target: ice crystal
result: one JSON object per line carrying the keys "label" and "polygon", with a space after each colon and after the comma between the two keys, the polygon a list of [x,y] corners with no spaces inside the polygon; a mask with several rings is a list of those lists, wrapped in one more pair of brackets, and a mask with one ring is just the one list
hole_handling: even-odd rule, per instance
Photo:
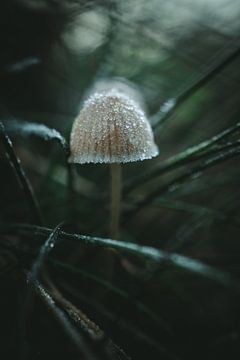
{"label": "ice crystal", "polygon": [[154,142],[153,133],[149,123],[144,113],[136,102],[114,89],[106,92],[98,92],[93,95],[85,102],[79,115],[76,119],[73,126],[70,143],[71,151],[70,162],[79,163],[121,163],[137,161],[151,158],[158,155],[158,148]]}

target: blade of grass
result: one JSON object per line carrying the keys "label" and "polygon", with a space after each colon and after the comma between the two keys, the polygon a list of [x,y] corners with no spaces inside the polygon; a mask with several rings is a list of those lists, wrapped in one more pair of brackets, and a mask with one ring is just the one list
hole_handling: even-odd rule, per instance
{"label": "blade of grass", "polygon": [[[95,336],[93,336],[93,327],[90,331],[90,321],[88,318],[86,321],[86,316],[76,308],[68,301],[66,300],[52,283],[49,279],[47,274],[45,272],[44,277],[48,284],[50,284],[52,292],[51,293],[52,298],[63,306],[64,310],[73,321],[78,324],[85,335],[87,334],[88,338],[94,343],[103,343],[100,345],[104,345],[103,340],[104,333],[96,332],[96,326],[95,329]],[[55,246],[58,240],[61,229],[62,223],[53,230],[45,242],[41,247],[38,255],[33,265],[29,276],[30,276],[32,280],[38,281],[38,276],[41,269],[50,252]],[[108,359],[109,357],[108,351],[103,347],[102,348],[105,354],[105,358]]]}
{"label": "blade of grass", "polygon": [[15,170],[15,174],[20,184],[31,212],[32,213],[37,224],[42,224],[43,222],[41,214],[39,205],[30,182],[21,164],[20,159],[16,155],[14,151],[12,143],[10,139],[6,133],[4,126],[2,122],[0,122],[0,138],[2,142],[5,149],[6,154],[10,164],[13,168]]}
{"label": "blade of grass", "polygon": [[94,301],[95,300],[89,298],[78,292],[66,283],[64,283],[63,287],[69,294],[73,295],[77,298],[87,306],[91,308],[94,312],[98,311],[97,312],[100,316],[104,318],[104,322],[106,325],[106,319],[110,323],[111,331],[116,328],[128,336],[138,339],[136,340],[144,343],[152,349],[155,349],[159,353],[160,359],[162,355],[163,356],[170,360],[180,360],[172,351],[171,344],[167,349],[162,343],[161,335],[158,333],[154,333],[158,339],[154,339],[148,332],[147,329],[142,329],[138,326],[129,321],[129,319],[125,319],[122,317],[116,317],[115,313],[110,312],[108,308],[103,307],[103,305]]}
{"label": "blade of grass", "polygon": [[[54,259],[51,256],[48,260],[48,264],[49,263],[56,267],[65,271],[71,272],[82,276],[93,281],[102,286],[109,291],[114,293],[127,301],[132,303],[140,311],[149,317],[153,321],[157,324],[167,332],[170,333],[169,327],[158,315],[150,310],[145,304],[134,298],[132,298],[130,294],[124,290],[101,278],[78,267],[72,266],[61,261]],[[7,244],[0,244],[1,248],[12,251],[16,252],[16,255],[26,255],[26,251],[21,250],[23,249],[15,248],[12,244],[5,245]]]}
{"label": "blade of grass", "polygon": [[65,312],[67,313],[69,317],[83,332],[91,341],[96,343],[100,349],[102,346],[102,353],[104,354],[104,358],[108,359],[112,359],[111,355],[116,354],[122,355],[119,357],[125,360],[130,360],[130,358],[126,355],[124,351],[117,346],[105,333],[102,329],[91,320],[86,314],[86,313],[81,310],[74,305],[70,301],[66,299],[56,286],[52,282],[49,278],[47,282],[49,288],[51,289],[51,294],[57,303],[63,307]]}
{"label": "blade of grass", "polygon": [[66,161],[66,165],[68,173],[68,186],[71,194],[73,191],[73,174],[71,166],[68,162],[68,158],[70,154],[70,149],[68,144],[66,140],[60,132],[55,129],[47,127],[46,125],[31,122],[27,122],[18,120],[13,120],[6,122],[5,126],[8,132],[14,136],[28,137],[33,136],[39,137],[45,141],[55,141],[60,144],[61,148],[63,149]]}
{"label": "blade of grass", "polygon": [[24,304],[24,309],[26,313],[30,306],[32,293],[31,289],[33,288],[47,305],[53,314],[60,323],[68,336],[75,343],[82,354],[87,359],[97,359],[97,358],[84,339],[73,325],[64,312],[56,305],[55,301],[50,293],[43,286],[38,279],[39,274],[47,257],[56,244],[58,240],[62,224],[60,224],[52,231],[47,239],[41,247],[38,255],[32,266],[31,271],[27,275],[28,282],[32,287],[27,287],[27,291]]}
{"label": "blade of grass", "polygon": [[204,72],[200,73],[198,79],[192,84],[181,92],[176,98],[172,98],[166,101],[161,107],[157,114],[154,115],[152,119],[152,125],[154,130],[156,131],[160,124],[161,124],[167,120],[180,106],[198,90],[207,83],[235,60],[240,54],[240,47],[235,45],[234,47],[227,51],[227,54],[213,62],[213,64],[207,68]]}
{"label": "blade of grass", "polygon": [[[33,285],[39,281],[38,278],[41,270],[44,264],[45,259],[51,250],[55,245],[56,241],[57,241],[60,229],[60,225],[58,225],[50,234],[47,239],[40,248],[37,256],[28,275],[28,279],[32,281],[29,283]],[[27,329],[27,322],[29,310],[32,308],[33,300],[33,294],[34,286],[27,286],[24,296],[23,300],[21,313],[22,323],[21,330],[22,336],[26,339]],[[26,340],[22,344],[24,345],[21,350],[22,354],[22,358],[25,358],[27,354],[27,342]]]}
{"label": "blade of grass", "polygon": [[209,216],[214,218],[221,219],[219,220],[224,219],[228,217],[223,212],[206,207],[183,201],[175,200],[164,198],[158,198],[153,201],[153,205],[159,205],[164,208],[169,209],[176,211],[181,211],[188,212],[194,214]]}
{"label": "blade of grass", "polygon": [[[48,291],[45,287],[44,294],[42,291],[42,295],[49,295],[47,300],[47,304],[49,308],[48,300],[53,300],[56,306],[62,306],[64,309],[64,311],[69,317],[77,326],[85,334],[89,337],[91,341],[98,342],[97,346],[99,351],[101,347],[105,347],[105,359],[112,359],[111,354],[116,354],[117,358],[125,360],[131,360],[124,351],[108,337],[105,336],[107,335],[80,310],[76,307],[69,301],[65,299],[55,286],[49,279],[45,277],[44,280],[46,280],[49,288]],[[12,253],[19,259],[23,256],[24,258],[27,254],[29,257],[29,252],[17,247],[11,243],[6,244],[2,242],[0,245],[1,249],[5,250],[10,253]],[[56,241],[52,238],[57,236],[58,226],[50,235],[47,241],[47,250],[44,255],[45,258],[50,251],[49,246],[52,248],[51,244]],[[43,290],[43,285],[37,280],[36,275],[33,270],[27,274],[28,283],[29,281],[33,288],[33,280],[36,284],[40,284]],[[24,349],[24,355],[26,355],[26,329],[21,326],[21,335],[23,335]],[[42,251],[38,261],[42,262],[43,258]],[[49,259],[49,262],[54,264],[56,262],[52,259]],[[55,266],[61,267],[62,262],[58,262],[60,263]],[[20,321],[22,322],[25,326],[25,319]],[[22,313],[22,307],[21,309],[21,315]],[[54,310],[58,311],[57,309]]]}
{"label": "blade of grass", "polygon": [[32,266],[32,268],[30,274],[33,279],[37,280],[42,267],[46,259],[50,252],[55,246],[60,236],[60,234],[62,223],[58,225],[57,225],[53,231],[50,234],[47,239],[43,244],[40,249],[37,257]]}
{"label": "blade of grass", "polygon": [[76,307],[73,303],[66,299],[60,291],[52,281],[48,278],[49,279],[45,279],[48,287],[51,291],[51,294],[57,303],[63,307],[65,311],[77,326],[80,327],[83,332],[94,341],[101,341],[104,339],[105,335],[98,325],[97,325],[91,320],[89,318],[83,311]]}
{"label": "blade of grass", "polygon": [[66,140],[60,133],[60,132],[55,129],[47,127],[46,125],[31,122],[27,122],[18,120],[13,120],[6,122],[5,126],[8,133],[14,136],[19,136],[24,137],[35,136],[40,138],[46,141],[53,140],[57,141],[61,146],[68,156],[69,154],[69,147]]}
{"label": "blade of grass", "polygon": [[198,177],[206,170],[219,164],[223,162],[231,159],[240,155],[240,145],[224,152],[221,152],[214,157],[207,160],[201,164],[187,171],[183,174],[170,181],[170,182],[159,188],[151,192],[142,200],[135,205],[135,209],[131,210],[127,215],[128,221],[134,216],[142,209],[149,204],[155,201],[156,198],[165,193],[169,191],[173,191],[185,182],[189,180],[194,179]]}
{"label": "blade of grass", "polygon": [[84,359],[97,360],[98,358],[84,339],[73,325],[64,312],[58,307],[50,294],[43,286],[39,281],[33,279],[30,274],[28,277],[28,282],[30,282],[36,292],[43,301],[60,324],[65,332],[76,346],[79,351],[84,357]]}
{"label": "blade of grass", "polygon": [[131,297],[131,295],[122,289],[113,285],[113,284],[89,272],[87,272],[79,268],[74,267],[68,264],[63,263],[63,262],[51,259],[50,258],[50,262],[57,267],[61,268],[64,270],[81,275],[99,284],[127,301],[133,303],[136,308],[137,309],[146,315],[153,321],[163,328],[164,328],[165,331],[169,332],[169,330],[168,326],[157,314],[152,311],[143,303]]}
{"label": "blade of grass", "polygon": [[186,163],[191,159],[196,160],[195,156],[210,148],[229,136],[238,133],[240,129],[240,121],[234,125],[225,129],[221,132],[215,135],[209,139],[202,142],[183,151],[176,155],[169,158],[163,162],[158,165],[151,168],[144,173],[136,177],[132,178],[124,184],[123,191],[125,195],[134,190],[141,185],[151,180],[155,177],[163,174],[168,171],[172,170]]}
{"label": "blade of grass", "polygon": [[[151,247],[138,245],[134,243],[115,240],[72,233],[68,233],[60,230],[59,237],[63,240],[80,242],[86,245],[107,248],[113,248],[122,253],[134,255],[134,256],[161,264],[171,265],[199,275],[207,279],[209,279],[239,292],[240,291],[239,284],[234,281],[229,274],[226,273],[186,256]],[[4,234],[36,236],[44,237],[49,235],[53,230],[43,227],[25,224],[0,224],[0,232]]]}

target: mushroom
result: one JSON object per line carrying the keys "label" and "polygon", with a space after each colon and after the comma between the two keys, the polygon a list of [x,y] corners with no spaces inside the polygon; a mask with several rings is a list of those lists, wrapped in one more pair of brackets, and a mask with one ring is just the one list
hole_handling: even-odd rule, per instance
{"label": "mushroom", "polygon": [[143,111],[138,104],[127,95],[115,88],[109,90],[95,93],[86,100],[80,113],[73,125],[70,141],[70,147],[71,153],[69,158],[69,162],[82,164],[87,163],[109,163],[111,170],[111,215],[110,236],[116,239],[119,235],[120,201],[121,201],[121,164],[149,159],[158,155],[159,151],[154,141],[152,129]]}

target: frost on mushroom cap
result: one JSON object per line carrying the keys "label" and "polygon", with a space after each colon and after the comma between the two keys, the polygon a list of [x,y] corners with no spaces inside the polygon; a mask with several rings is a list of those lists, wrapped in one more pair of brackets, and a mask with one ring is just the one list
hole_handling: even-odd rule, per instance
{"label": "frost on mushroom cap", "polygon": [[71,134],[70,144],[71,154],[68,162],[79,163],[121,163],[137,161],[151,158],[158,155],[159,151],[154,141],[152,129],[144,113],[136,103],[128,97],[113,89],[107,92],[95,93],[85,102],[79,115],[74,122]]}

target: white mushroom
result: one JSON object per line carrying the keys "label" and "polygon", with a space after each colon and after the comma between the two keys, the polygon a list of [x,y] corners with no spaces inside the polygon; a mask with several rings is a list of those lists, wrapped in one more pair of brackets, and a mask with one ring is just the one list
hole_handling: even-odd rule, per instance
{"label": "white mushroom", "polygon": [[148,159],[157,156],[159,152],[157,147],[154,141],[152,129],[144,113],[138,104],[126,95],[116,89],[100,92],[94,94],[85,102],[79,115],[74,122],[71,134],[70,144],[71,154],[68,162],[81,164],[88,163],[110,163],[112,172],[112,224],[111,236],[116,238],[118,236],[119,210],[121,186],[121,171],[120,164]]}

